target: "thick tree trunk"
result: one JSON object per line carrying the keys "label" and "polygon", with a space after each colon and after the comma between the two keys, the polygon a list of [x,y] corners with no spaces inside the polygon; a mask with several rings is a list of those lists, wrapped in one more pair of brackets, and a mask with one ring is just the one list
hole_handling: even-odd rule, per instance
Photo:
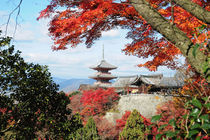
{"label": "thick tree trunk", "polygon": [[175,3],[187,11],[193,15],[197,18],[205,23],[210,24],[210,12],[199,6],[198,4],[194,3],[190,0],[174,0]]}
{"label": "thick tree trunk", "polygon": [[[187,59],[193,68],[194,67],[197,72],[204,76],[208,76],[210,72],[209,69],[204,75],[204,68],[203,70],[204,65],[205,65],[209,66],[208,59],[208,57],[198,50],[196,52],[196,56],[194,57],[192,52],[193,52],[194,45],[193,44],[190,39],[186,36],[187,35],[174,25],[173,25],[161,15],[145,0],[130,0],[131,3],[140,15],[151,25],[153,29],[157,31],[161,34],[169,41],[179,48],[182,53]],[[209,76],[207,79],[209,83],[210,82]]]}

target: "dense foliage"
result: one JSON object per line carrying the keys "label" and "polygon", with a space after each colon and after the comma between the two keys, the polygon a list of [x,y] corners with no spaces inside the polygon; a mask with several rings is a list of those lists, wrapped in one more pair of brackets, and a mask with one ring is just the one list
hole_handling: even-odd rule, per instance
{"label": "dense foliage", "polygon": [[104,140],[105,138],[105,140],[110,139],[118,139],[119,133],[119,128],[118,130],[115,126],[115,124],[114,124],[109,120],[102,116],[94,116],[94,121],[95,119],[96,126],[98,130],[98,134],[100,135],[100,138]]}
{"label": "dense foliage", "polygon": [[57,93],[58,86],[53,82],[49,72],[46,66],[42,66],[38,64],[26,63],[20,55],[20,51],[15,52],[14,45],[10,46],[10,42],[11,38],[7,37],[0,37],[0,104],[0,137],[7,139],[33,139],[37,137],[50,138],[61,138],[66,136],[66,133],[72,133],[72,127],[77,126],[77,122],[73,123],[72,124],[72,120],[68,120],[68,116],[71,114],[71,110],[66,108],[70,102],[69,98],[63,93]]}
{"label": "dense foliage", "polygon": [[122,133],[121,131],[120,135],[120,139],[125,140],[123,139],[141,140],[146,138],[146,135],[144,135],[148,133],[147,131],[149,130],[146,130],[146,125],[145,127],[144,122],[143,118],[142,118],[137,110],[133,110],[133,111],[128,118],[126,122],[125,128],[124,126]]}
{"label": "dense foliage", "polygon": [[98,133],[102,139],[107,139],[105,138],[111,139],[116,138],[118,134],[118,131],[113,124],[109,123],[105,118],[102,117],[104,116],[106,112],[115,107],[116,104],[119,99],[119,95],[117,94],[113,88],[105,89],[103,89],[99,88],[101,89],[83,91],[81,92],[77,91],[71,94],[73,94],[74,95],[70,95],[71,104],[69,106],[72,110],[73,113],[77,113],[77,112],[82,116],[83,124],[86,124],[90,116],[93,116],[94,121],[95,119],[97,130],[98,128]]}
{"label": "dense foliage", "polygon": [[125,126],[127,120],[131,113],[131,111],[126,111],[123,116],[119,119],[116,120],[116,128],[120,130],[121,132]]}
{"label": "dense foliage", "polygon": [[87,123],[84,128],[85,135],[85,139],[88,140],[99,140],[99,137],[97,128],[93,118],[91,117],[90,117],[87,122]]}
{"label": "dense foliage", "polygon": [[83,94],[81,100],[80,100],[84,107],[83,111],[82,112],[81,111],[82,115],[87,115],[91,116],[92,115],[103,114],[110,109],[116,104],[119,99],[119,95],[115,92],[115,89],[111,88],[105,90],[105,89],[100,88],[96,90],[93,90],[83,91]]}
{"label": "dense foliage", "polygon": [[151,121],[156,122],[155,125],[156,125],[158,134],[156,132],[155,137],[155,139],[164,139],[162,138],[173,139],[177,138],[182,139],[199,139],[197,140],[204,139],[209,139],[210,126],[209,119],[209,115],[207,112],[210,108],[209,97],[205,97],[201,99],[192,98],[194,99],[188,101],[185,105],[185,108],[183,112],[179,112],[179,115],[175,114],[170,114],[170,120],[169,118],[167,114],[169,113],[166,113],[166,115],[164,110],[160,115],[158,115],[153,117]]}

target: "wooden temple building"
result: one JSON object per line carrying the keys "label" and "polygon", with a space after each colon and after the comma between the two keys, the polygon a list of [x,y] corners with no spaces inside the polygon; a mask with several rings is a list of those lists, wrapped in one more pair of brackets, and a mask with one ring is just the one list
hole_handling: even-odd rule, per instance
{"label": "wooden temple building", "polygon": [[126,76],[118,77],[118,79],[112,85],[112,87],[116,88],[119,93],[129,94],[130,93],[146,93],[150,94],[157,93],[165,94],[169,94],[172,92],[177,90],[183,86],[184,82],[184,81],[179,79],[176,77],[163,77],[163,74],[157,74],[155,75],[144,75]]}

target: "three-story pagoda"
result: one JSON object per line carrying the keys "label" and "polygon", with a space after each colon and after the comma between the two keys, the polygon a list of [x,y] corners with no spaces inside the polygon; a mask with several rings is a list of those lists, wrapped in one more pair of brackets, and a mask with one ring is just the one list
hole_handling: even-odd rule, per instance
{"label": "three-story pagoda", "polygon": [[96,65],[91,67],[90,68],[97,71],[93,76],[89,76],[89,78],[95,79],[97,81],[93,84],[100,87],[109,87],[111,84],[110,80],[117,78],[117,77],[112,75],[111,72],[108,71],[118,68],[115,66],[110,64],[104,60],[104,50],[103,52],[103,59],[99,62],[100,63]]}

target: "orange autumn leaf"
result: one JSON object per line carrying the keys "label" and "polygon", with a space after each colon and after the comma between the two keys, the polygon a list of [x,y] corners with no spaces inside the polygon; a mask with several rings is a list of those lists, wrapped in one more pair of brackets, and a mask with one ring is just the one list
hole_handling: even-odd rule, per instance
{"label": "orange autumn leaf", "polygon": [[199,35],[197,39],[198,44],[199,43],[203,43],[207,38],[207,35],[203,33]]}

